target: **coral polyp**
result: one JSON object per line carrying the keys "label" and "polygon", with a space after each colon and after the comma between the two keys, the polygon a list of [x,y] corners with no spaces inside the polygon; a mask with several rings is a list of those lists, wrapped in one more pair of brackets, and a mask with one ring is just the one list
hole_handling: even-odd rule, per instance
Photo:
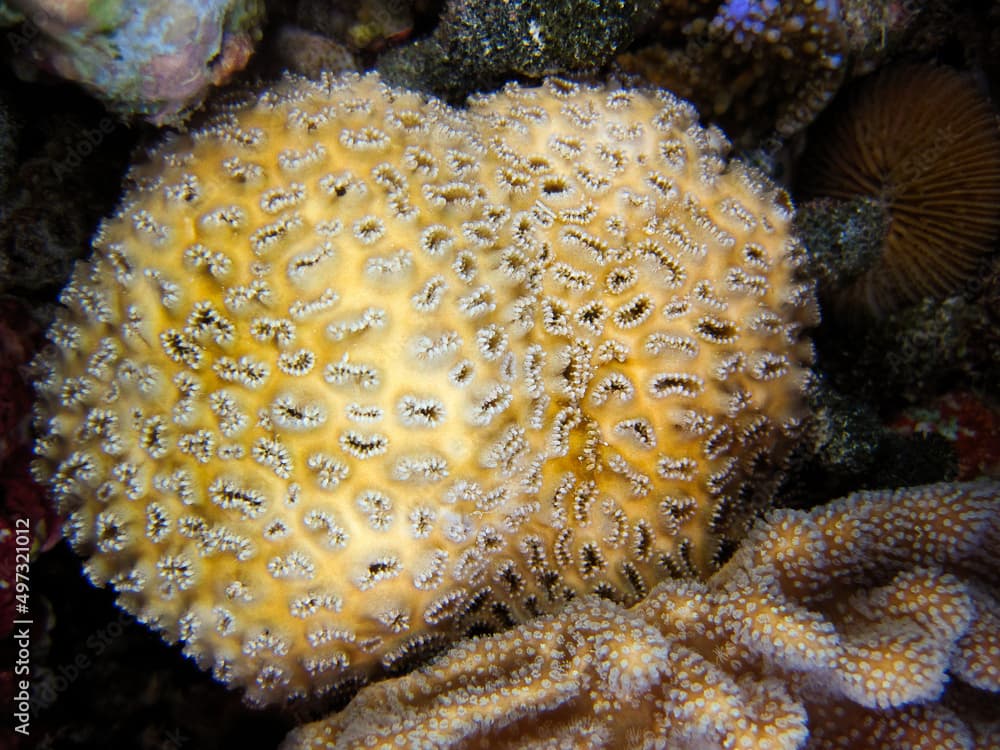
{"label": "coral polyp", "polygon": [[797,278],[801,247],[790,234],[788,197],[739,163],[727,164],[725,137],[700,127],[693,107],[664,92],[581,86],[556,79],[535,90],[512,86],[461,111],[364,76],[297,80],[233,99],[201,129],[169,139],[134,172],[120,208],[99,230],[92,259],[79,265],[61,297],[66,309],[48,332],[52,345],[38,363],[37,472],[68,516],[66,532],[94,583],[115,587],[122,605],[257,703],[351,693],[367,680],[402,672],[466,634],[498,631],[590,592],[631,605],[664,576],[706,574],[725,558],[761,507],[805,413],[802,396],[812,349],[799,335],[816,317],[811,285]]}

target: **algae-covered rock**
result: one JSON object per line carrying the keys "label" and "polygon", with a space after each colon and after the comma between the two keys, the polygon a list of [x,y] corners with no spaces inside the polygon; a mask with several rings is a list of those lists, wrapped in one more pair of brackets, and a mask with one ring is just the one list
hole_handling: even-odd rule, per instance
{"label": "algae-covered rock", "polygon": [[512,75],[538,77],[548,74],[575,72],[599,68],[631,42],[635,26],[644,15],[648,0],[481,0],[472,3],[453,0],[447,6],[435,31],[431,36],[390,52],[379,63],[379,70],[389,82],[431,92],[455,102],[474,90],[490,88]]}

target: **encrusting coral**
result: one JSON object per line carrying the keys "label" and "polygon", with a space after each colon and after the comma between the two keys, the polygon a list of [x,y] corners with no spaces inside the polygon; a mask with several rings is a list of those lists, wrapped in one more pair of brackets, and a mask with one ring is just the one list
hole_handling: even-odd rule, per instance
{"label": "encrusting coral", "polygon": [[381,83],[375,76],[327,77],[316,83],[292,78],[268,90],[235,98],[202,129],[169,139],[132,177],[121,208],[98,231],[93,259],[79,265],[61,297],[66,309],[47,334],[53,343],[37,363],[37,473],[68,517],[66,533],[96,585],[113,585],[126,608],[256,703],[349,694],[370,678],[400,673],[461,637],[505,628],[589,593],[632,605],[666,575],[708,573],[729,554],[763,504],[805,412],[802,395],[812,350],[799,331],[816,320],[812,287],[796,276],[802,249],[791,236],[788,198],[739,163],[727,164],[722,133],[700,128],[694,108],[665,92],[581,86],[556,80],[475,100],[467,113]]}
{"label": "encrusting coral", "polygon": [[[732,560],[706,583],[666,580],[631,610],[590,596],[499,636],[467,640],[413,674],[366,687],[343,712],[293,731],[282,750],[419,747],[450,748],[683,748],[854,749],[908,748],[986,750],[1000,743],[1000,644],[997,639],[1000,604],[996,573],[1000,562],[1000,483],[984,482],[854,494],[809,512],[778,510],[754,530]],[[957,690],[976,692],[987,707],[983,712],[950,697]]]}
{"label": "encrusting coral", "polygon": [[810,135],[810,146],[802,160],[799,183],[802,196],[849,200],[860,196],[874,198],[883,205],[889,216],[889,227],[880,261],[833,296],[838,307],[882,315],[925,297],[942,298],[967,283],[1000,234],[1000,130],[995,113],[970,76],[940,65],[906,64],[889,67],[859,83],[845,98],[844,106],[826,114]]}

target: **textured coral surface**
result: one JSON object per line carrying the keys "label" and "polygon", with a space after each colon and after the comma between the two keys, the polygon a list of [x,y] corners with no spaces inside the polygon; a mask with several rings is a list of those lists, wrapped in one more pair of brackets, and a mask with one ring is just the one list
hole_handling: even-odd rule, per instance
{"label": "textured coral surface", "polygon": [[737,555],[706,584],[668,580],[655,587],[648,598],[630,610],[591,597],[572,603],[562,613],[533,621],[503,635],[466,641],[416,673],[365,688],[344,712],[292,732],[283,750],[363,747],[508,748],[840,748],[995,748],[1000,740],[1000,657],[996,568],[1000,562],[1000,484],[985,482],[855,494],[810,512],[779,510],[751,534]]}
{"label": "textured coral surface", "polygon": [[92,260],[80,265],[60,298],[67,308],[48,333],[53,345],[38,363],[38,473],[69,517],[66,530],[94,583],[113,585],[122,605],[257,703],[316,694],[346,694],[371,677],[399,673],[463,635],[499,630],[588,592],[631,605],[665,575],[707,572],[732,549],[763,502],[803,413],[800,398],[811,350],[798,333],[815,318],[811,287],[794,277],[799,248],[789,235],[787,199],[738,163],[727,166],[722,133],[698,127],[692,107],[666,93],[580,87],[559,81],[474,101],[468,115],[382,84],[374,77],[326,78],[317,84],[298,80],[234,99],[202,129],[170,139],[135,172],[121,208],[99,231]]}

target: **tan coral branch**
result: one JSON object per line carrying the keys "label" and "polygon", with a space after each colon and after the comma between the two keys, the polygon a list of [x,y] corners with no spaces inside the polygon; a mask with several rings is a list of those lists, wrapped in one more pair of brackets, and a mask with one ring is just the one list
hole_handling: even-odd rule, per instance
{"label": "tan coral branch", "polygon": [[563,613],[525,624],[505,635],[468,641],[414,674],[365,689],[344,712],[292,732],[284,750],[365,747],[506,748],[802,748],[882,748],[889,747],[972,748],[998,728],[956,709],[941,697],[949,680],[970,680],[1000,707],[995,675],[999,664],[994,611],[1000,555],[1000,484],[988,482],[856,494],[811,512],[777,511],[707,584],[666,580],[632,610],[591,598],[572,603]]}

